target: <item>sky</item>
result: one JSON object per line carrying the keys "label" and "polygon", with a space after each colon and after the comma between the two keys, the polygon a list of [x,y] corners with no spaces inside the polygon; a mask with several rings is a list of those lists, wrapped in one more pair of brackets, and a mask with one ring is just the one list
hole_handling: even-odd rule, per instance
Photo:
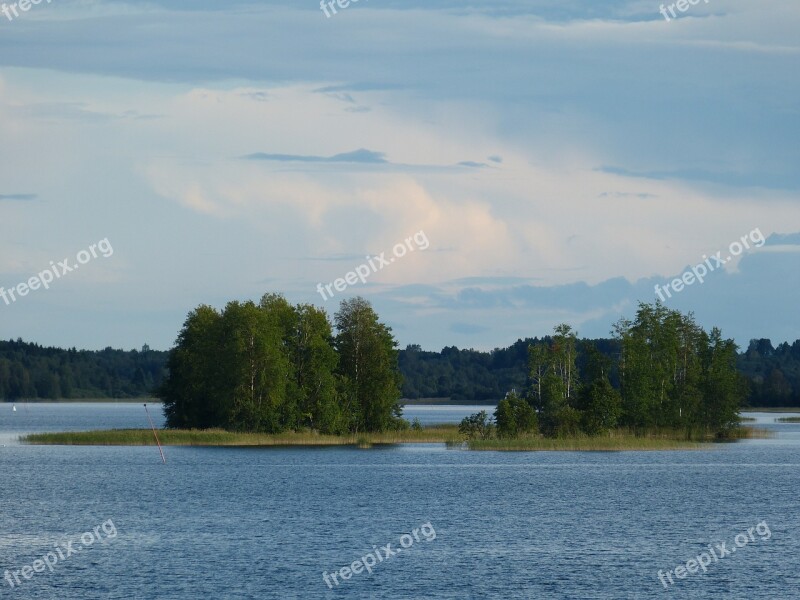
{"label": "sky", "polygon": [[[800,143],[800,4],[794,0],[707,0],[681,11],[651,0],[361,0],[327,15],[315,0],[249,2],[44,0],[27,11],[0,13],[0,287],[0,337],[63,347],[169,349],[190,309],[279,292],[293,303],[313,303],[334,314],[341,299],[360,295],[369,300],[403,346],[493,349],[526,337],[547,335],[560,322],[570,323],[582,337],[607,337],[615,321],[634,316],[638,303],[657,300],[656,288],[683,276],[685,283],[660,292],[666,306],[694,314],[704,328],[717,327],[745,348],[753,337],[792,342],[800,337]],[[693,266],[704,279],[683,275]]]}

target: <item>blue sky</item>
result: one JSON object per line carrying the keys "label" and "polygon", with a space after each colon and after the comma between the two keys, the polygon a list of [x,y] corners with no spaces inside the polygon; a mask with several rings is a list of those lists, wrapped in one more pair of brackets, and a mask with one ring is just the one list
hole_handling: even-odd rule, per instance
{"label": "blue sky", "polygon": [[[52,0],[9,20],[0,13],[0,283],[6,290],[106,237],[115,251],[0,309],[0,337],[87,348],[170,347],[188,311],[202,302],[220,307],[230,299],[257,299],[267,291],[281,291],[293,302],[312,302],[334,313],[339,298],[363,294],[394,329],[399,342],[437,350],[446,345],[488,349],[547,332],[564,320],[588,337],[606,336],[613,322],[655,297],[654,289],[757,228],[768,241],[666,301],[745,345],[752,337],[799,339],[800,149],[800,4],[789,0],[708,0],[667,22],[651,0],[480,0],[361,0],[327,19],[315,1],[249,2]],[[324,302],[315,286],[331,282],[421,230],[431,243]]]}

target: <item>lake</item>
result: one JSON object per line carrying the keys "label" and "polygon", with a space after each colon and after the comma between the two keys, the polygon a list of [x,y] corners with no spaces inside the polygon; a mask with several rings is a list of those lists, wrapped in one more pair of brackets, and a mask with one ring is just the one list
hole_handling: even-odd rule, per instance
{"label": "lake", "polygon": [[[15,437],[26,432],[149,426],[141,404],[54,404],[0,405],[0,577],[0,598],[211,598],[597,598],[800,598],[796,548],[800,542],[800,424],[775,424],[776,414],[754,413],[758,425],[776,431],[776,438],[751,440],[692,451],[604,453],[547,452],[535,453],[469,452],[432,444],[371,448],[165,448],[167,464],[163,465],[156,448],[20,446]],[[409,406],[404,415],[429,423],[454,422],[485,407]],[[151,403],[150,414],[161,425],[160,406]],[[695,559],[705,554],[710,560],[703,573]]]}

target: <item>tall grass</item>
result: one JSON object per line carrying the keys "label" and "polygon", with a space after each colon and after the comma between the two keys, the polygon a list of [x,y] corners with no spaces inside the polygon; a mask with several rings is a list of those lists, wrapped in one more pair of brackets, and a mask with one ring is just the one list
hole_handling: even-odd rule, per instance
{"label": "tall grass", "polygon": [[[370,446],[376,444],[415,443],[444,443],[454,440],[458,435],[456,426],[427,427],[420,431],[411,430],[376,433],[365,433],[341,436],[320,434],[310,431],[273,434],[231,432],[220,429],[196,430],[157,430],[162,446],[314,446],[357,445]],[[120,429],[82,432],[44,433],[31,434],[23,437],[22,441],[32,444],[49,445],[84,445],[143,446],[156,444],[152,431],[148,429]]]}
{"label": "tall grass", "polygon": [[[583,451],[668,450],[699,448],[704,443],[715,441],[733,441],[744,438],[769,437],[775,434],[767,430],[750,427],[741,427],[733,431],[726,440],[716,440],[706,433],[669,430],[652,430],[644,431],[616,430],[594,437],[582,434],[561,438],[547,438],[540,435],[527,435],[512,439],[464,440],[455,425],[428,426],[420,430],[412,429],[379,433],[362,433],[339,436],[307,431],[272,434],[231,432],[219,429],[197,430],[159,430],[158,435],[164,446],[352,446],[367,448],[377,445],[409,443],[445,443],[451,448],[465,448],[477,450],[540,451],[548,450]],[[121,429],[97,431],[29,434],[21,439],[26,443],[46,445],[145,446],[156,445],[153,433],[148,429]]]}
{"label": "tall grass", "polygon": [[557,438],[535,437],[531,438],[476,440],[467,442],[467,447],[471,450],[528,451],[643,451],[698,449],[703,444],[699,442],[682,440],[619,436],[575,436],[566,438]]}

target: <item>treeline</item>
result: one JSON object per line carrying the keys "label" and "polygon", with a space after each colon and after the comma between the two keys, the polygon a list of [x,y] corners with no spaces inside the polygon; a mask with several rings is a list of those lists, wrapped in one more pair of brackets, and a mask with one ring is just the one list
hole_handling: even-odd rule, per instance
{"label": "treeline", "polygon": [[[447,347],[440,352],[424,351],[414,344],[400,352],[400,366],[404,379],[402,391],[404,398],[448,398],[455,402],[494,403],[510,389],[523,389],[527,380],[528,361],[527,350],[529,346],[552,342],[552,336],[520,339],[510,347],[487,352]],[[781,407],[800,406],[800,339],[790,345],[784,342],[775,349],[769,339],[751,340],[746,351],[737,354],[737,368],[747,381],[747,394],[745,405],[749,407]],[[578,339],[578,368],[584,369],[587,354],[583,349],[590,345],[609,358],[614,359],[620,352],[619,339]],[[614,386],[619,387],[618,373],[614,370],[610,377]]]}
{"label": "treeline", "polygon": [[335,434],[382,431],[410,426],[401,416],[398,353],[391,329],[379,321],[378,316],[366,299],[356,298],[342,301],[332,324],[324,310],[308,304],[292,306],[279,294],[267,294],[259,302],[230,302],[222,312],[208,306],[200,306],[189,314],[168,359],[168,376],[156,394],[162,399],[168,428],[221,428],[237,431],[274,433],[305,429]]}
{"label": "treeline", "polygon": [[[657,304],[640,304],[634,321],[623,319],[614,325],[618,351],[613,361],[590,343],[580,344],[575,331],[567,323],[557,326],[550,340],[529,345],[528,353],[528,382],[524,389],[511,391],[498,405],[494,413],[497,436],[516,437],[522,434],[539,433],[552,437],[568,437],[580,434],[597,435],[622,427],[638,432],[685,430],[689,436],[710,434],[720,437],[728,437],[739,425],[739,410],[746,396],[746,382],[736,368],[736,346],[732,339],[724,339],[716,327],[708,334],[691,317]],[[464,420],[459,428],[466,436],[486,438],[492,434],[494,425],[484,411]],[[618,388],[612,384],[612,374],[619,380]]]}
{"label": "treeline", "polygon": [[0,398],[5,400],[36,399],[129,398],[151,395],[154,388],[161,383],[165,374],[166,352],[153,351],[146,345],[140,350],[125,351],[108,348],[100,351],[48,348],[19,340],[15,341],[0,341]]}
{"label": "treeline", "polygon": [[774,349],[769,339],[751,340],[748,349],[738,357],[738,369],[747,377],[749,384],[748,404],[757,407],[777,407],[800,406],[800,339],[789,345],[786,341]]}
{"label": "treeline", "polygon": [[[459,349],[454,346],[446,347],[439,352],[423,351],[419,345],[410,345],[400,352],[400,368],[403,378],[402,397],[411,399],[430,398],[447,398],[455,402],[496,403],[508,390],[524,388],[527,380],[529,346],[551,343],[551,336],[520,339],[507,348],[497,349],[487,352],[470,349]],[[610,357],[618,353],[618,343],[611,339],[579,339],[579,345],[591,344],[599,351]],[[579,353],[579,368],[583,368],[584,353]]]}
{"label": "treeline", "polygon": [[[166,375],[168,352],[154,351],[145,346],[140,350],[125,351],[108,348],[100,351],[49,348],[18,340],[0,342],[0,400],[36,399],[127,398],[152,396]],[[512,389],[523,390],[528,379],[528,346],[552,343],[552,336],[521,339],[507,348],[485,352],[448,346],[439,352],[425,351],[415,344],[399,351],[399,368],[403,378],[401,393],[402,398],[448,398],[453,402],[494,404]],[[748,381],[747,405],[751,407],[775,407],[800,406],[800,340],[774,347],[769,339],[752,340],[747,349],[737,355],[737,368]],[[613,362],[620,353],[620,342],[616,339],[580,339],[578,343],[578,369],[583,372],[587,368],[585,347],[591,345]],[[611,370],[610,379],[613,386],[619,388],[620,382],[616,370]]]}

